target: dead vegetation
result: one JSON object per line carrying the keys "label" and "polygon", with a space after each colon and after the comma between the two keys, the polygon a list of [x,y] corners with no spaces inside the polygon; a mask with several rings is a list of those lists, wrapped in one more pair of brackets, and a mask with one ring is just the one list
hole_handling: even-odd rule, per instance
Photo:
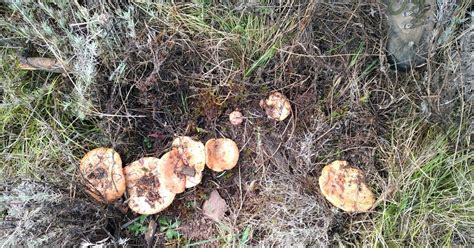
{"label": "dead vegetation", "polygon": [[[341,4],[307,3],[303,1],[273,1],[218,4],[208,1],[168,4],[133,3],[112,5],[108,3],[58,1],[54,4],[12,2],[2,21],[3,33],[10,38],[3,57],[12,64],[11,52],[23,52],[28,45],[30,55],[55,58],[68,73],[61,76],[41,72],[23,73],[18,80],[35,79],[49,83],[51,77],[60,82],[47,88],[58,100],[52,108],[59,113],[42,122],[87,127],[74,129],[69,137],[69,129],[63,128],[50,145],[56,148],[70,143],[66,158],[60,156],[55,161],[71,179],[78,159],[86,148],[103,144],[119,151],[125,165],[144,156],[162,156],[177,135],[189,135],[203,140],[225,137],[235,140],[241,152],[238,167],[225,173],[204,172],[203,183],[179,196],[175,204],[162,215],[182,220],[178,230],[183,236],[169,240],[159,231],[155,244],[180,245],[248,245],[283,246],[289,244],[308,246],[391,244],[408,245],[403,236],[381,238],[380,215],[389,203],[398,200],[396,193],[404,188],[397,184],[395,165],[409,166],[415,153],[398,153],[428,142],[417,142],[426,130],[439,130],[457,124],[458,130],[450,144],[460,151],[469,145],[464,126],[470,110],[460,65],[463,55],[459,52],[457,35],[469,29],[467,21],[450,21],[452,17],[463,19],[467,6],[442,5],[438,35],[445,40],[431,53],[426,67],[403,75],[389,69],[385,54],[386,25],[383,6],[378,3]],[[378,198],[377,207],[369,213],[352,215],[342,213],[326,202],[319,191],[317,179],[324,164],[339,159],[345,160],[364,171]],[[122,222],[110,217],[86,200],[75,197],[67,204],[88,204],[88,211],[98,211],[99,217],[82,219],[75,226],[102,226],[99,232],[90,231],[82,237],[93,243],[107,238],[110,243],[144,244],[143,235],[134,236],[124,227],[137,220],[133,213],[124,213]],[[286,121],[276,122],[268,119],[258,102],[272,91],[282,92],[291,101],[292,112]],[[202,204],[215,188],[227,203],[228,209],[220,224],[203,221]],[[14,137],[23,135],[25,128],[3,121],[3,159],[13,152]],[[239,127],[229,123],[228,114],[237,109],[243,113],[244,121]],[[71,243],[78,242],[77,236],[61,236],[49,231],[48,240],[56,239]],[[2,103],[13,103],[15,94],[5,87],[2,92]],[[43,118],[46,112],[24,105],[34,118]],[[447,231],[449,226],[431,232],[429,237]],[[9,159],[2,168],[12,168],[16,160]],[[404,136],[408,143],[392,143]],[[15,176],[15,170],[7,170],[6,177]],[[464,238],[456,238],[460,245],[469,242]],[[38,84],[28,83],[25,87],[35,89]],[[469,234],[465,231],[455,234],[466,238]],[[54,175],[44,175],[49,180],[56,180]],[[14,239],[25,237],[8,234]],[[149,216],[157,221],[162,216]],[[49,100],[38,103],[52,105]],[[458,227],[468,230],[469,224]],[[117,206],[108,206],[118,212]],[[420,240],[429,244],[429,238]],[[462,179],[472,183],[472,178]]]}
{"label": "dead vegetation", "polygon": [[2,247],[25,246],[37,247],[52,246],[71,246],[76,245],[88,239],[97,240],[106,238],[108,234],[104,229],[107,218],[113,218],[113,212],[107,211],[96,204],[90,202],[79,197],[71,197],[63,190],[64,186],[53,185],[45,183],[24,180],[13,182],[4,182],[0,185],[2,193],[0,197],[0,212],[2,216],[2,221],[0,225],[0,244]]}

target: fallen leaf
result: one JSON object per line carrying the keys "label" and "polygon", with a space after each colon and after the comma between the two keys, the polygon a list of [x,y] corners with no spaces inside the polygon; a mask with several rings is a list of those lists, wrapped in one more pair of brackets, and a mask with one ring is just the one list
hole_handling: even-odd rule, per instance
{"label": "fallen leaf", "polygon": [[50,58],[34,57],[20,57],[20,61],[19,66],[21,69],[28,70],[41,70],[58,73],[66,73],[65,67],[61,64],[55,59]]}
{"label": "fallen leaf", "polygon": [[211,192],[211,193],[208,200],[205,201],[203,205],[203,211],[204,215],[217,222],[218,222],[224,217],[225,213],[227,210],[227,205],[225,201],[219,194],[216,189],[215,190]]}
{"label": "fallen leaf", "polygon": [[149,222],[147,230],[145,234],[145,239],[147,243],[147,247],[151,247],[153,246],[154,236],[156,232],[157,225],[155,221],[153,219]]}

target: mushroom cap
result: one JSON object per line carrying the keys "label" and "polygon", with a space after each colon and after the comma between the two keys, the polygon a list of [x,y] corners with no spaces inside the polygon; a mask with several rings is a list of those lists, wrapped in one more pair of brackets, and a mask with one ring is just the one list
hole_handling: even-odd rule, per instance
{"label": "mushroom cap", "polygon": [[193,139],[187,136],[179,136],[172,141],[172,147],[177,149],[185,165],[189,167],[195,171],[191,171],[187,176],[185,173],[185,188],[189,188],[193,187],[197,185],[201,182],[202,178],[202,172],[205,167],[205,150],[203,142],[193,140]]}
{"label": "mushroom cap", "polygon": [[191,167],[200,172],[204,170],[205,166],[205,150],[203,142],[193,140],[193,139],[187,136],[180,136],[175,138],[172,143],[172,147],[177,148],[178,151],[182,159],[187,166]]}
{"label": "mushroom cap", "polygon": [[236,126],[240,125],[243,121],[243,116],[241,112],[239,111],[234,111],[229,114],[229,120],[232,125]]}
{"label": "mushroom cap", "polygon": [[119,154],[110,148],[100,147],[102,148],[97,148],[90,151],[81,159],[79,170],[86,184],[86,192],[99,202],[108,203],[112,202],[120,198],[125,193],[126,183],[122,168],[122,162]]}
{"label": "mushroom cap", "polygon": [[164,186],[174,193],[181,193],[185,191],[186,179],[185,175],[187,171],[192,177],[194,170],[186,165],[181,157],[177,148],[171,148],[173,149],[163,155],[160,160],[157,169],[160,175],[160,180]]}
{"label": "mushroom cap", "polygon": [[329,202],[335,206],[347,212],[364,212],[369,210],[373,205],[375,201],[374,195],[365,182],[365,177],[362,172],[362,171],[354,167],[349,166],[347,162],[337,160],[324,167],[321,175],[319,178],[319,185],[322,193]]}
{"label": "mushroom cap", "polygon": [[279,121],[283,121],[285,119],[290,115],[291,111],[291,105],[288,99],[282,94],[278,92],[272,92],[264,101],[263,98],[260,102],[260,106],[265,110],[268,117],[275,120]]}
{"label": "mushroom cap", "polygon": [[207,141],[205,145],[206,153],[206,164],[212,171],[220,172],[225,170],[229,170],[236,166],[239,156],[239,150],[236,143],[232,140],[227,138],[221,138],[217,139],[211,139]]}
{"label": "mushroom cap", "polygon": [[160,160],[158,158],[150,157],[145,157],[130,164],[124,168],[124,171],[127,184],[127,190],[129,198],[128,204],[131,210],[140,214],[155,214],[167,208],[173,201],[175,197],[175,194],[168,190],[160,180],[160,176],[157,168]]}

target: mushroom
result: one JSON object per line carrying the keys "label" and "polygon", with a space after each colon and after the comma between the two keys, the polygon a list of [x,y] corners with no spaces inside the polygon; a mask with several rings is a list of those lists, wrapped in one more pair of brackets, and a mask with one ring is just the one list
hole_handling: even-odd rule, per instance
{"label": "mushroom", "polygon": [[282,94],[278,92],[272,92],[266,99],[262,99],[260,102],[260,106],[265,110],[268,117],[269,118],[279,121],[283,121],[285,119],[290,115],[291,111],[291,106],[289,100]]}
{"label": "mushroom", "polygon": [[334,161],[323,168],[321,176],[319,178],[319,185],[322,193],[329,202],[335,206],[347,212],[364,212],[369,210],[375,202],[374,195],[365,182],[365,177],[362,172],[362,171],[354,167],[349,166],[346,161]]}
{"label": "mushroom", "polygon": [[160,179],[166,188],[168,188],[171,192],[176,193],[181,193],[185,191],[186,181],[186,176],[195,177],[196,173],[194,169],[186,165],[179,152],[177,148],[172,148],[171,150],[163,155],[159,161],[158,170],[161,177]]}
{"label": "mushroom", "polygon": [[214,171],[219,172],[226,170],[229,170],[236,166],[239,156],[239,150],[236,143],[232,140],[227,138],[220,138],[218,139],[211,139],[207,141],[205,145],[206,153],[206,163],[207,167]]}
{"label": "mushroom", "polygon": [[86,185],[86,192],[99,202],[110,203],[120,198],[124,194],[126,186],[125,179],[122,169],[122,162],[119,154],[110,148],[101,147],[92,150],[85,154],[85,156],[81,159],[79,170]]}
{"label": "mushroom", "polygon": [[129,198],[128,204],[131,210],[139,214],[155,214],[167,208],[173,201],[176,194],[167,189],[160,179],[159,169],[157,170],[160,161],[158,158],[150,157],[145,157],[132,163],[125,167],[124,170],[127,186],[127,190]]}
{"label": "mushroom", "polygon": [[189,137],[185,136],[181,136],[174,139],[172,143],[172,147],[176,148],[180,156],[184,163],[184,165],[194,170],[194,176],[192,171],[190,175],[185,175],[186,181],[185,188],[190,188],[195,186],[201,182],[202,176],[202,172],[205,167],[205,151],[204,146],[202,142],[196,141]]}
{"label": "mushroom", "polygon": [[229,115],[229,120],[232,125],[236,126],[240,125],[243,121],[243,116],[241,112],[237,110],[232,112]]}

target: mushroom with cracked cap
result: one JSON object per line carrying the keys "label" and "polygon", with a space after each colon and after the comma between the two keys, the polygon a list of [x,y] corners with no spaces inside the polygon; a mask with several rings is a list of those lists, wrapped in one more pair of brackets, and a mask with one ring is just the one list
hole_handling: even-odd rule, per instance
{"label": "mushroom with cracked cap", "polygon": [[205,149],[203,143],[199,141],[196,141],[191,138],[187,136],[179,136],[172,141],[172,147],[177,149],[180,157],[184,161],[184,166],[190,168],[182,168],[180,172],[184,173],[185,179],[185,188],[189,188],[193,187],[197,185],[201,182],[202,178],[202,172],[205,167]]}
{"label": "mushroom with cracked cap", "polygon": [[161,180],[165,187],[167,187],[171,192],[176,193],[181,193],[185,191],[186,187],[186,176],[194,177],[196,175],[196,171],[192,168],[186,165],[179,152],[177,148],[172,148],[169,152],[165,153],[161,158],[158,166],[158,170],[161,176]]}
{"label": "mushroom with cracked cap", "polygon": [[154,214],[162,211],[168,207],[173,201],[176,194],[172,192],[167,188],[166,188],[161,179],[158,168],[160,159],[152,157],[144,157],[130,164],[124,168],[124,171],[127,184],[127,190],[129,198],[128,204],[131,210],[139,214]]}
{"label": "mushroom with cracked cap", "polygon": [[264,109],[269,119],[270,118],[278,121],[282,121],[285,119],[290,115],[291,111],[291,106],[289,100],[282,93],[278,92],[272,92],[266,99],[262,99],[260,102],[260,106]]}
{"label": "mushroom with cracked cap", "polygon": [[323,168],[321,175],[319,178],[319,185],[322,193],[329,202],[335,206],[347,212],[365,212],[372,208],[375,201],[374,195],[365,182],[365,178],[361,170],[357,168],[348,165],[347,161],[334,161]]}
{"label": "mushroom with cracked cap", "polygon": [[99,202],[110,203],[120,198],[125,193],[126,183],[122,168],[122,162],[119,154],[110,148],[100,147],[90,151],[81,159],[79,170],[83,179],[85,180],[86,192]]}
{"label": "mushroom with cracked cap", "polygon": [[229,170],[236,166],[239,158],[239,150],[236,143],[232,140],[227,138],[219,138],[217,139],[211,139],[207,141],[205,145],[206,153],[206,163],[207,167],[214,171],[219,172],[226,170]]}

